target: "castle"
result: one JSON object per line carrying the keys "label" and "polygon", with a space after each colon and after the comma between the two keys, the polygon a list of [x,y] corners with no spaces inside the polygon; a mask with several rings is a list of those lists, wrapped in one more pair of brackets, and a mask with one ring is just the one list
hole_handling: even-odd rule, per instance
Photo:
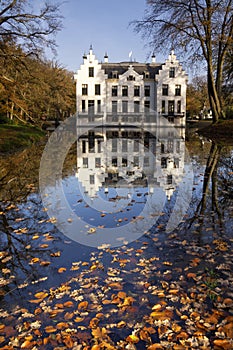
{"label": "castle", "polygon": [[186,112],[186,98],[187,76],[180,63],[173,51],[169,55],[164,63],[157,63],[154,53],[150,63],[141,63],[132,61],[113,63],[109,62],[108,55],[104,55],[104,62],[99,62],[94,53],[91,46],[88,54],[83,54],[83,62],[74,76],[76,83],[76,106],[78,115],[81,120],[88,123],[93,122],[107,124],[111,124],[123,125],[132,122],[143,122],[148,124],[156,122],[161,115],[168,120],[172,125],[181,127],[185,126]]}

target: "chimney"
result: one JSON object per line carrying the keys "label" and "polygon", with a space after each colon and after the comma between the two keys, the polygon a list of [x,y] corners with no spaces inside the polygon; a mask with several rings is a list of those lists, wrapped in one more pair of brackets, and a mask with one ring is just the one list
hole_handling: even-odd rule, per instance
{"label": "chimney", "polygon": [[156,57],[154,53],[154,51],[151,58],[151,62],[154,63],[156,63]]}
{"label": "chimney", "polygon": [[105,63],[108,63],[108,57],[107,53],[105,53],[104,60]]}

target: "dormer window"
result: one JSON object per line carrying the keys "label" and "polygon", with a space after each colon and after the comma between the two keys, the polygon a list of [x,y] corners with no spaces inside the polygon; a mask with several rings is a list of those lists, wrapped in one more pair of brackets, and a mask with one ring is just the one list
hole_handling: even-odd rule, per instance
{"label": "dormer window", "polygon": [[112,78],[114,79],[118,79],[118,71],[113,71],[112,74]]}
{"label": "dormer window", "polygon": [[149,72],[145,71],[144,73],[144,77],[145,79],[149,79],[150,77],[150,76]]}
{"label": "dormer window", "polygon": [[127,80],[131,81],[135,81],[135,77],[133,75],[129,75],[127,79]]}
{"label": "dormer window", "polygon": [[169,77],[171,78],[175,78],[175,67],[170,67],[169,73]]}
{"label": "dormer window", "polygon": [[89,67],[89,77],[94,77],[94,67]]}

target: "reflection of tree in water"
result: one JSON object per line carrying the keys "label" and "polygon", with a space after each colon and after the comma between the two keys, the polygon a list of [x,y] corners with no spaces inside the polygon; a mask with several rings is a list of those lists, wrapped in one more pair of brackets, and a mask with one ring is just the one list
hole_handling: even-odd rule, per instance
{"label": "reflection of tree in water", "polygon": [[[199,224],[203,224],[206,216],[211,216],[213,224],[219,224],[220,228],[222,228],[225,213],[225,209],[232,204],[233,194],[232,196],[233,188],[232,176],[233,164],[232,157],[227,155],[227,148],[215,143],[212,143],[206,165],[203,182],[202,195],[197,205],[194,217],[191,220],[189,228],[198,217]],[[215,218],[217,213],[217,219]]]}
{"label": "reflection of tree in water", "polygon": [[[0,296],[5,294],[19,285],[23,282],[35,281],[42,275],[41,271],[51,259],[54,250],[52,233],[53,228],[46,214],[42,209],[41,199],[37,193],[38,187],[38,183],[40,160],[43,150],[43,145],[40,147],[37,145],[11,156],[0,159],[0,242],[1,246],[0,253],[0,266],[1,270],[0,279]],[[65,163],[65,171],[69,173],[76,161],[76,155],[71,152],[68,156]],[[49,241],[47,234],[50,231],[51,236]],[[56,236],[56,242],[60,237]]]}

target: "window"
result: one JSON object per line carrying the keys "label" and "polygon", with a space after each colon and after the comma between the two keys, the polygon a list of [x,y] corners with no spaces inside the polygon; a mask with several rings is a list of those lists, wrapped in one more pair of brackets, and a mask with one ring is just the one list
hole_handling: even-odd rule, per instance
{"label": "window", "polygon": [[116,97],[118,94],[118,87],[119,86],[115,85],[113,86],[112,87],[112,96]]}
{"label": "window", "polygon": [[164,168],[162,169],[167,168],[167,158],[163,157],[161,159],[161,168]]}
{"label": "window", "polygon": [[139,156],[134,156],[134,163],[133,161],[135,167],[136,165],[138,168],[139,164]]}
{"label": "window", "polygon": [[177,96],[181,96],[181,85],[176,85],[175,88],[175,95]]}
{"label": "window", "polygon": [[95,158],[95,166],[96,168],[100,168],[101,166],[101,158]]}
{"label": "window", "polygon": [[170,185],[172,184],[172,175],[167,175],[167,184]]}
{"label": "window", "polygon": [[97,152],[100,153],[101,153],[101,142],[99,139],[97,142]]}
{"label": "window", "polygon": [[136,152],[140,151],[139,150],[139,142],[135,140],[134,143],[134,147],[133,151]]}
{"label": "window", "polygon": [[129,75],[127,79],[127,80],[131,81],[135,81],[135,77],[133,75]]}
{"label": "window", "polygon": [[144,167],[149,167],[149,157],[144,157]]}
{"label": "window", "polygon": [[128,86],[122,86],[122,96],[128,96]]}
{"label": "window", "polygon": [[179,101],[181,100],[177,101],[177,113],[181,113],[181,101]]}
{"label": "window", "polygon": [[175,67],[170,67],[169,73],[169,77],[171,78],[175,78]]}
{"label": "window", "polygon": [[134,101],[134,113],[139,113],[140,111],[140,101]]}
{"label": "window", "polygon": [[94,114],[94,100],[88,100],[88,114]]}
{"label": "window", "polygon": [[172,116],[168,117],[168,122],[173,123],[174,123],[174,117],[170,117]]}
{"label": "window", "polygon": [[88,85],[86,84],[82,84],[82,95],[88,95]]}
{"label": "window", "polygon": [[163,84],[162,87],[162,95],[167,96],[168,96],[168,84]]}
{"label": "window", "polygon": [[128,113],[128,101],[122,101],[122,112],[124,113]]}
{"label": "window", "polygon": [[144,104],[144,108],[145,112],[149,112],[150,106],[150,101],[145,101]]}
{"label": "window", "polygon": [[82,143],[82,153],[86,153],[86,141],[83,140]]}
{"label": "window", "polygon": [[94,77],[94,67],[89,67],[89,77]]}
{"label": "window", "polygon": [[113,79],[117,79],[118,77],[118,71],[113,71],[112,73],[112,77]]}
{"label": "window", "polygon": [[134,86],[134,96],[135,96],[139,97],[140,95],[140,86]]}
{"label": "window", "polygon": [[91,186],[92,185],[95,184],[95,176],[94,175],[90,175],[90,179],[89,177],[90,181]]}
{"label": "window", "polygon": [[92,137],[89,137],[88,142],[88,152],[91,153],[95,153],[95,141],[94,136],[90,136]]}
{"label": "window", "polygon": [[95,84],[95,95],[100,95],[101,93],[101,89],[100,84]]}
{"label": "window", "polygon": [[149,97],[150,95],[150,86],[148,85],[146,85],[144,89],[144,91],[145,97]]}
{"label": "window", "polygon": [[83,168],[88,168],[88,158],[83,158]]}
{"label": "window", "polygon": [[161,153],[165,153],[165,146],[162,142],[161,145]]}
{"label": "window", "polygon": [[179,168],[179,158],[174,158],[174,168]]}
{"label": "window", "polygon": [[115,138],[113,139],[112,140],[112,152],[117,152],[117,139]]}
{"label": "window", "polygon": [[115,157],[113,158],[112,159],[112,165],[113,167],[117,167],[117,158]]}
{"label": "window", "polygon": [[124,139],[122,141],[122,152],[127,152],[128,150],[128,140]]}
{"label": "window", "polygon": [[165,113],[166,105],[166,101],[164,100],[162,100],[162,113]]}
{"label": "window", "polygon": [[97,100],[97,113],[100,113],[101,111],[101,100]]}
{"label": "window", "polygon": [[117,101],[112,101],[112,113],[117,113]]}
{"label": "window", "polygon": [[122,167],[127,167],[128,162],[127,158],[122,158]]}
{"label": "window", "polygon": [[174,144],[173,140],[168,140],[167,145],[167,150],[169,153],[173,153],[174,149]]}
{"label": "window", "polygon": [[82,100],[82,112],[85,112],[86,110],[86,101],[84,100]]}
{"label": "window", "polygon": [[145,79],[149,79],[150,77],[150,76],[149,72],[145,71],[147,72],[144,72],[144,77]]}
{"label": "window", "polygon": [[174,110],[175,102],[173,101],[168,101],[168,114],[170,115],[174,115]]}
{"label": "window", "polygon": [[176,152],[179,153],[180,153],[180,141],[177,141],[176,144]]}

